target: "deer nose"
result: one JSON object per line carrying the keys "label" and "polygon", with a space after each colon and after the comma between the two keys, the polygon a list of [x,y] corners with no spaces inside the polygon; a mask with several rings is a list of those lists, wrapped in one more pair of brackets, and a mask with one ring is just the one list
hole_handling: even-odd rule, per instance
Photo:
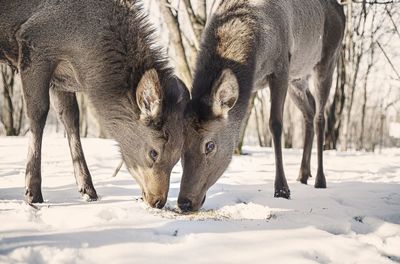
{"label": "deer nose", "polygon": [[178,200],[178,206],[182,212],[187,212],[192,211],[193,207],[192,208],[192,203],[189,199],[185,198],[181,198],[179,199]]}
{"label": "deer nose", "polygon": [[156,200],[152,205],[153,208],[162,209],[164,206],[166,202],[161,200]]}

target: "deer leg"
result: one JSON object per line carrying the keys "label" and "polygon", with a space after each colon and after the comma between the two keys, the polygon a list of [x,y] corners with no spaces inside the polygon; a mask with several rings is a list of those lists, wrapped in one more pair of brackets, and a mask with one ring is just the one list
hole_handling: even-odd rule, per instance
{"label": "deer leg", "polygon": [[20,63],[21,77],[24,97],[26,104],[26,110],[28,122],[30,126],[30,133],[28,153],[26,169],[25,184],[25,194],[26,200],[30,203],[43,203],[43,198],[41,190],[41,152],[43,132],[49,108],[49,85],[52,71],[51,64],[47,62],[39,62],[29,61],[29,63]]}
{"label": "deer leg", "polygon": [[79,122],[79,109],[75,93],[68,92],[60,90],[55,87],[50,89],[51,100],[53,107],[57,113],[59,119],[63,124],[67,133],[68,140],[74,169],[74,173],[78,189],[82,196],[91,201],[96,200],[98,197],[93,185],[92,180],[84,155],[80,139]]}
{"label": "deer leg", "polygon": [[285,176],[283,167],[282,152],[281,138],[283,125],[283,114],[285,98],[287,93],[288,83],[288,74],[283,74],[277,75],[273,74],[269,81],[269,85],[271,92],[271,111],[269,124],[273,137],[275,156],[276,173],[275,178],[275,190],[274,197],[290,198],[290,191]]}
{"label": "deer leg", "polygon": [[314,129],[313,124],[315,113],[315,101],[313,97],[308,88],[308,79],[302,79],[300,80],[296,80],[292,82],[289,91],[290,96],[295,104],[303,114],[305,126],[305,134],[302,159],[301,166],[298,179],[297,180],[304,184],[307,184],[307,180],[311,177],[310,163],[312,147],[314,135]]}
{"label": "deer leg", "polygon": [[324,112],[328,97],[329,97],[330,89],[332,82],[332,77],[335,66],[335,60],[332,59],[330,63],[326,64],[320,64],[316,66],[315,71],[314,78],[314,82],[316,86],[316,98],[317,102],[316,107],[317,109],[315,118],[315,122],[317,138],[318,164],[317,175],[315,183],[315,188],[326,188],[326,181],[324,173],[323,164],[323,148],[324,142],[325,120]]}

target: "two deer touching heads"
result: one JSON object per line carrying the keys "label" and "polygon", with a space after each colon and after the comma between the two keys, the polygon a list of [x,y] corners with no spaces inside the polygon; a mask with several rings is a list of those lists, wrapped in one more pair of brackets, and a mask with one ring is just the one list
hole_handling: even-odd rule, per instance
{"label": "two deer touching heads", "polygon": [[[298,181],[306,184],[311,175],[310,158],[315,129],[317,136],[318,166],[315,188],[327,188],[323,170],[324,110],[343,36],[344,26],[343,8],[334,0],[271,1],[267,0],[220,0],[203,33],[193,82],[190,91],[173,72],[163,51],[157,48],[153,31],[142,11],[138,0],[90,0],[50,1],[46,0],[16,1],[0,0],[0,63],[7,63],[18,70],[21,77],[31,135],[30,138],[25,180],[25,196],[29,203],[43,203],[41,187],[41,151],[43,130],[50,105],[54,108],[67,133],[78,191],[90,201],[98,198],[83,152],[79,135],[79,112],[75,92],[86,94],[107,135],[118,142],[124,163],[141,188],[145,200],[151,207],[162,208],[167,200],[171,170],[181,158],[183,170],[178,206],[183,211],[198,211],[205,201],[207,191],[225,171],[231,161],[252,92],[268,87],[271,91],[271,114],[269,122],[274,144],[276,169],[275,178],[275,197],[290,198],[290,191],[284,174],[281,146],[283,107],[287,92],[303,114],[306,128],[303,157]],[[307,79],[314,75],[315,97],[309,92]]]}

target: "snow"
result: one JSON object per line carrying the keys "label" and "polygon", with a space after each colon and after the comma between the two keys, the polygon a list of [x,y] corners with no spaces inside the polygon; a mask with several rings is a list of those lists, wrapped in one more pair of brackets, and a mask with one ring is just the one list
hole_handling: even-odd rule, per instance
{"label": "snow", "polygon": [[400,139],[400,123],[398,122],[392,122],[391,124],[390,122],[389,132],[390,136],[394,138]]}
{"label": "snow", "polygon": [[[184,215],[178,213],[176,206],[181,170],[179,163],[173,171],[168,205],[162,210],[148,208],[140,198],[140,189],[124,167],[115,179],[111,177],[120,160],[117,144],[110,140],[84,139],[83,146],[94,183],[101,200],[89,203],[80,198],[76,187],[66,139],[45,137],[42,164],[44,204],[35,209],[23,201],[25,159],[27,148],[27,138],[0,138],[0,263],[211,263],[395,263],[400,261],[400,149],[389,149],[380,154],[352,152],[342,153],[331,151],[325,152],[325,166],[329,189],[321,190],[312,188],[313,177],[307,187],[296,182],[301,156],[301,150],[284,150],[285,168],[292,194],[291,200],[273,198],[274,160],[273,150],[251,147],[245,149],[251,155],[235,157],[229,169],[209,191],[203,209],[199,213]],[[312,153],[312,172],[316,171],[316,154]]]}

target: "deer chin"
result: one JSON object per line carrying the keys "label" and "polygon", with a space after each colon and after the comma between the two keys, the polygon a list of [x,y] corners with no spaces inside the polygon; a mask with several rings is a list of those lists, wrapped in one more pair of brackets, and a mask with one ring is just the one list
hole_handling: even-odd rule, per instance
{"label": "deer chin", "polygon": [[181,187],[181,192],[179,193],[178,202],[177,200],[178,207],[183,213],[194,212],[199,211],[203,205],[205,201],[206,197],[206,194],[209,187],[207,184],[204,184],[201,189],[200,192],[196,192],[195,196],[193,191],[187,191],[183,192]]}
{"label": "deer chin", "polygon": [[153,208],[162,209],[165,205],[167,201],[167,195],[156,195],[149,192],[148,193],[144,192],[143,191],[142,195],[144,199],[149,206]]}
{"label": "deer chin", "polygon": [[150,207],[155,208],[162,209],[165,205],[167,201],[169,187],[165,190],[153,190],[145,184],[144,177],[150,173],[148,169],[144,169],[144,170],[138,167],[134,169],[129,167],[129,171],[140,187],[142,192],[142,197],[143,199]]}
{"label": "deer chin", "polygon": [[178,207],[182,213],[186,213],[195,212],[199,211],[203,205],[206,199],[206,194],[205,194],[199,197],[202,197],[202,199],[198,200],[199,199],[187,198],[184,196],[179,196],[178,201]]}

